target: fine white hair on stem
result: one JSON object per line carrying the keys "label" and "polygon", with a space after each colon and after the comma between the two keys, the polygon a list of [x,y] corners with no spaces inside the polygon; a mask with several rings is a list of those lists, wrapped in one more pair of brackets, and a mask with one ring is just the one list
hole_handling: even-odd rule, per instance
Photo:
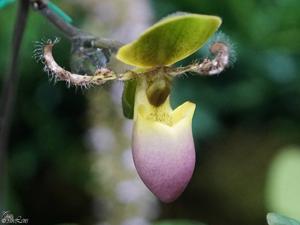
{"label": "fine white hair on stem", "polygon": [[212,53],[211,51],[211,47],[216,43],[222,43],[227,46],[228,50],[229,62],[229,66],[233,65],[236,61],[237,55],[236,51],[236,47],[235,43],[232,42],[230,37],[223,32],[221,31],[219,31],[209,40],[207,44],[209,52]]}
{"label": "fine white hair on stem", "polygon": [[56,37],[55,36],[54,40],[48,39],[43,39],[40,41],[36,41],[34,46],[35,46],[33,53],[33,56],[37,62],[42,62],[44,65],[44,49],[45,45],[50,45],[50,44],[54,45],[58,43],[60,40],[60,38]]}
{"label": "fine white hair on stem", "polygon": [[230,62],[230,51],[229,47],[226,43],[219,41],[215,41],[217,42],[213,42],[209,49],[213,57],[212,59],[208,58],[206,58],[201,62],[195,62],[189,65],[184,67],[180,67],[176,68],[170,67],[167,69],[167,73],[172,76],[177,76],[185,73],[192,72],[196,73],[200,75],[215,75],[219,74],[223,71],[229,66]]}
{"label": "fine white hair on stem", "polygon": [[113,71],[105,67],[99,68],[91,75],[84,74],[84,75],[73,73],[61,67],[55,60],[53,56],[52,49],[53,51],[53,46],[59,42],[59,38],[56,38],[52,41],[51,39],[45,40],[39,41],[41,42],[36,42],[34,53],[34,57],[38,62],[42,62],[44,65],[44,70],[50,78],[50,80],[54,80],[54,82],[61,81],[65,81],[68,87],[72,86],[79,86],[84,88],[88,88],[92,86],[101,85],[108,81],[113,80],[127,80],[135,78],[139,74],[132,71],[128,71],[122,74],[117,74]]}
{"label": "fine white hair on stem", "polygon": [[36,47],[34,51],[34,56],[37,61],[44,63],[44,70],[53,82],[61,81],[65,81],[68,87],[73,86],[78,86],[84,88],[88,88],[94,86],[101,85],[108,81],[115,80],[124,81],[134,79],[143,76],[155,76],[161,72],[167,76],[176,77],[174,76],[184,75],[191,72],[206,76],[215,75],[219,74],[227,68],[232,62],[234,55],[233,45],[220,38],[214,39],[211,43],[209,50],[213,57],[205,58],[202,62],[196,61],[187,66],[181,67],[159,66],[148,70],[144,70],[144,72],[138,72],[130,70],[120,74],[116,73],[110,69],[105,67],[98,68],[92,75],[84,74],[79,74],[73,73],[61,67],[55,60],[52,52],[53,46],[59,42],[59,38],[55,38],[53,41],[49,39],[36,42]]}

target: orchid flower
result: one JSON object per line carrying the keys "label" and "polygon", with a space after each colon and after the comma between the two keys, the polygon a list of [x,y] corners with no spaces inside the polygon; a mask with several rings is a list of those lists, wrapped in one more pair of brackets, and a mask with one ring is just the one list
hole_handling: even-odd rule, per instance
{"label": "orchid flower", "polygon": [[[174,76],[185,71],[187,68],[173,68],[169,66],[197,51],[218,28],[221,23],[220,17],[189,14],[178,14],[167,17],[150,28],[135,41],[120,48],[116,58],[122,61],[145,71],[145,75],[139,78],[136,82],[136,90],[134,102],[134,110],[133,114],[134,122],[132,145],[133,157],[136,168],[139,175],[147,187],[163,202],[173,202],[184,190],[191,178],[195,167],[195,150],[192,132],[192,120],[196,105],[190,102],[185,102],[173,111],[170,105],[170,100],[169,96],[171,87],[171,81]],[[194,67],[195,72],[202,69],[199,64],[194,64],[189,68]],[[207,71],[208,75],[212,70],[211,68]],[[126,89],[123,96],[126,98]]]}
{"label": "orchid flower", "polygon": [[201,62],[196,62],[184,67],[174,67],[175,63],[189,56],[202,47],[217,30],[221,24],[221,19],[216,16],[182,13],[177,13],[163,19],[148,29],[136,40],[119,48],[116,55],[118,60],[128,65],[134,66],[134,69],[118,74],[108,68],[98,68],[92,76],[75,74],[65,70],[56,63],[52,55],[52,47],[56,42],[46,42],[36,51],[39,57],[42,50],[42,60],[45,64],[45,70],[55,76],[55,80],[63,80],[70,84],[82,86],[99,85],[111,80],[118,80],[125,81],[122,102],[124,115],[128,118],[134,120],[134,125],[132,139],[132,149],[135,166],[140,177],[147,187],[163,202],[171,202],[178,198],[185,189],[193,174],[195,163],[195,149],[192,132],[192,120],[196,105],[190,102],[185,102],[174,110],[170,107],[170,93],[172,86],[172,81],[175,77],[188,72],[203,75],[212,75],[219,74],[228,66],[230,53],[230,46],[225,42],[218,40],[211,43],[210,51],[214,57],[206,58]]}

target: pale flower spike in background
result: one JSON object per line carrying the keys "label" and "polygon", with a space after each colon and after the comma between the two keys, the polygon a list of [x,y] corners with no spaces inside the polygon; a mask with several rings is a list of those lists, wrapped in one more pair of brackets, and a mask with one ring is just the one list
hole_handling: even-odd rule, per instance
{"label": "pale flower spike in background", "polygon": [[185,73],[190,72],[202,75],[215,75],[223,71],[230,63],[231,52],[230,45],[224,41],[219,40],[211,43],[210,51],[214,58],[206,58],[201,62],[197,62],[184,67],[173,67],[175,63],[189,56],[201,48],[218,29],[222,22],[220,17],[185,13],[175,13],[163,19],[148,29],[135,41],[117,48],[116,59],[135,68],[118,73],[113,70],[112,66],[107,66],[96,69],[93,75],[85,75],[75,74],[64,69],[56,63],[52,54],[52,48],[57,41],[47,41],[40,44],[35,53],[38,59],[44,63],[46,72],[57,81],[64,80],[69,85],[85,87],[100,85],[112,80],[120,80],[125,82],[122,100],[123,111],[125,116],[130,119],[134,119],[134,124],[132,144],[133,155],[135,166],[139,175],[147,187],[163,202],[171,202],[177,199],[185,189],[193,174],[195,163],[195,150],[192,132],[192,119],[195,109],[195,104],[187,102],[173,110],[170,105],[170,95],[173,78]]}

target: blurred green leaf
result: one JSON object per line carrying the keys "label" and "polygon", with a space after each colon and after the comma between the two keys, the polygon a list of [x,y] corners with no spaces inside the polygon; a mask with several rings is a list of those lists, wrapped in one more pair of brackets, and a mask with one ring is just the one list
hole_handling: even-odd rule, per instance
{"label": "blurred green leaf", "polygon": [[154,224],[155,225],[205,225],[202,223],[193,221],[185,220],[168,220],[164,221],[161,221]]}
{"label": "blurred green leaf", "polygon": [[300,148],[294,147],[290,147],[284,149],[277,155],[273,161],[269,170],[268,177],[266,185],[266,194],[267,206],[270,210],[274,211],[290,216],[294,218],[300,218]]}
{"label": "blurred green leaf", "polygon": [[0,9],[1,9],[14,2],[16,1],[14,0],[0,0]]}
{"label": "blurred green leaf", "polygon": [[122,107],[124,116],[129,119],[133,119],[134,111],[134,106],[135,96],[137,81],[135,80],[129,80],[131,81],[126,81],[124,84],[124,88],[122,96]]}
{"label": "blurred green leaf", "polygon": [[269,225],[300,225],[300,222],[294,219],[284,216],[274,213],[268,213],[267,216],[267,221]]}
{"label": "blurred green leaf", "polygon": [[62,19],[66,22],[68,23],[72,23],[72,18],[63,11],[63,10],[53,3],[49,1],[48,3],[48,7]]}
{"label": "blurred green leaf", "polygon": [[175,63],[180,60],[185,58],[199,49],[218,28],[221,23],[221,18],[214,16],[196,14],[180,13],[176,13],[169,16],[152,26],[147,30],[135,41],[120,48],[117,55],[117,58],[130,65],[141,67],[152,67],[162,65],[170,65]]}

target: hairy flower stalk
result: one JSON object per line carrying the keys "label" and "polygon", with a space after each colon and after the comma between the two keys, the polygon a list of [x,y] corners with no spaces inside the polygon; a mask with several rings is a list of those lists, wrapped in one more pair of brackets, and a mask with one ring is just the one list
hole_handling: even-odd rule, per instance
{"label": "hairy flower stalk", "polygon": [[146,84],[145,80],[140,80],[138,84],[135,103],[134,124],[132,145],[134,162],[139,175],[147,187],[163,202],[173,202],[184,190],[192,176],[195,164],[195,150],[191,125],[195,107],[195,103],[187,102],[173,110],[170,105],[169,96],[163,104],[157,107],[150,104],[146,95]]}

